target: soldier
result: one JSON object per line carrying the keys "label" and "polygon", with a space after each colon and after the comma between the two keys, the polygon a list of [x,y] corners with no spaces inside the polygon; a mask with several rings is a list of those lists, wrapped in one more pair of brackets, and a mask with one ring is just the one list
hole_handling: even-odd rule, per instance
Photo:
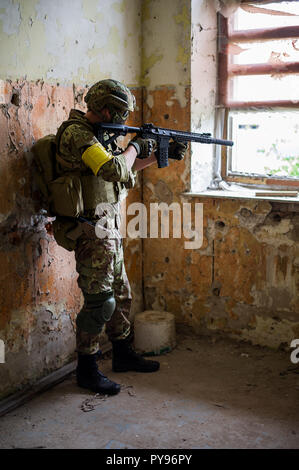
{"label": "soldier", "polygon": [[[85,218],[95,222],[99,219],[96,208],[103,203],[109,203],[110,210],[106,214],[112,221],[116,228],[114,238],[97,238],[94,231],[86,224],[78,224],[74,246],[79,286],[83,292],[84,304],[76,319],[76,349],[78,356],[78,363],[76,371],[78,385],[97,393],[116,394],[120,391],[120,385],[110,380],[99,371],[96,361],[99,356],[99,337],[105,324],[107,334],[113,348],[112,369],[116,372],[134,371],[145,372],[153,372],[159,370],[159,362],[146,360],[135,352],[130,345],[130,327],[129,314],[132,300],[130,287],[125,270],[121,237],[118,231],[120,223],[120,202],[127,194],[127,189],[133,187],[137,171],[153,164],[156,160],[153,150],[155,141],[136,137],[130,141],[126,150],[121,152],[111,146],[106,149],[100,144],[94,133],[94,123],[124,123],[135,107],[135,98],[127,87],[118,81],[109,79],[100,81],[90,88],[85,98],[88,108],[86,113],[74,109],[70,111],[69,119],[60,126],[56,135],[57,161],[57,175],[79,175],[81,185]],[[69,226],[65,219],[58,217],[54,224],[54,236],[61,245],[62,233],[65,240],[71,238],[68,231]],[[174,150],[182,156],[186,149],[183,144]]]}

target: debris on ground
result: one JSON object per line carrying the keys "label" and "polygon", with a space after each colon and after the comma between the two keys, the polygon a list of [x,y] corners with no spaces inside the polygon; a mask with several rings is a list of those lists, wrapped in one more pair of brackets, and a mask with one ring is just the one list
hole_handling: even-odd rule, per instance
{"label": "debris on ground", "polygon": [[128,392],[129,396],[136,397],[136,394],[134,390],[133,391],[133,386],[131,385],[121,385],[121,390],[127,390],[127,394]]}
{"label": "debris on ground", "polygon": [[85,412],[93,411],[97,405],[98,406],[101,405],[104,400],[105,402],[108,397],[108,395],[102,395],[97,393],[97,394],[90,398],[85,399],[80,406],[80,409]]}

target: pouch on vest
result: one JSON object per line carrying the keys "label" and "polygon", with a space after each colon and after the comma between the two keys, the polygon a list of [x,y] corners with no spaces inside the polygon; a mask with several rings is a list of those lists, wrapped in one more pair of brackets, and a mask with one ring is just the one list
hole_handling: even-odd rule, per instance
{"label": "pouch on vest", "polygon": [[67,176],[62,176],[49,183],[49,187],[51,195],[51,200],[50,207],[52,212],[61,216],[70,217],[77,217],[83,214],[84,208],[81,182],[79,176],[75,175],[65,175]]}
{"label": "pouch on vest", "polygon": [[[58,216],[54,222],[53,220],[53,229],[54,237],[57,243],[65,249],[69,251],[73,251],[76,247],[76,241],[79,237],[82,232],[81,226],[82,224],[75,221]],[[76,236],[74,236],[74,233],[79,231],[79,233],[76,233]]]}

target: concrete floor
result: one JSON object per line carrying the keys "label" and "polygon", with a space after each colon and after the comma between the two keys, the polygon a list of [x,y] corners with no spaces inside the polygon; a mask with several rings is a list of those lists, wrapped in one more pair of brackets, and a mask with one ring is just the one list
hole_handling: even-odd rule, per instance
{"label": "concrete floor", "polygon": [[94,398],[94,394],[76,387],[74,374],[60,384],[0,418],[0,448],[55,448],[72,449],[76,448],[119,449],[182,449],[251,448],[299,448],[299,368],[290,362],[290,354],[283,351],[274,351],[244,343],[237,343],[229,339],[195,336],[185,330],[177,335],[178,345],[172,352],[159,357],[161,368],[159,372],[151,374],[126,373],[116,374],[111,372],[111,359],[107,358],[101,363],[103,372],[124,386],[118,396]]}

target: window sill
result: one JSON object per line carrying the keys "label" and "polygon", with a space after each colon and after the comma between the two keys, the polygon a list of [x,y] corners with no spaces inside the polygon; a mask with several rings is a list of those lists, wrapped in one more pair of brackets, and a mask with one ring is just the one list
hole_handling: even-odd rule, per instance
{"label": "window sill", "polygon": [[299,196],[295,197],[279,196],[255,196],[256,189],[225,190],[220,190],[206,190],[202,192],[189,192],[181,193],[181,195],[186,197],[207,198],[220,198],[227,199],[225,198],[236,199],[253,199],[258,201],[262,200],[278,202],[287,203],[299,203]]}

